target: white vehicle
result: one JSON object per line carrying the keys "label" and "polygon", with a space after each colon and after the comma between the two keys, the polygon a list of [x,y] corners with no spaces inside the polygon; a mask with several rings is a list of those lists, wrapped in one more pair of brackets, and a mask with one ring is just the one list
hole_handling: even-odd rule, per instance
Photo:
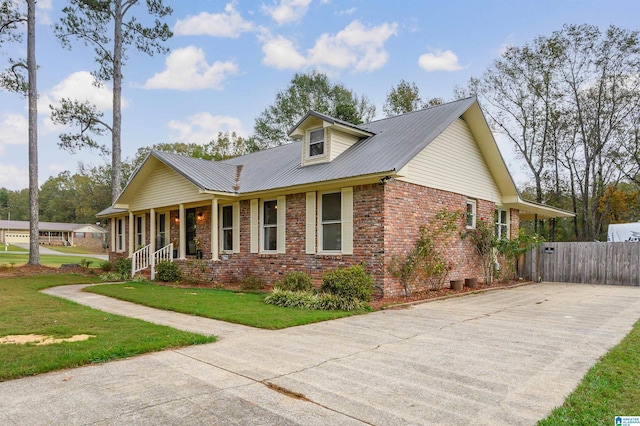
{"label": "white vehicle", "polygon": [[607,242],[640,242],[640,222],[633,222],[635,223],[614,224],[610,224],[608,228],[608,233]]}

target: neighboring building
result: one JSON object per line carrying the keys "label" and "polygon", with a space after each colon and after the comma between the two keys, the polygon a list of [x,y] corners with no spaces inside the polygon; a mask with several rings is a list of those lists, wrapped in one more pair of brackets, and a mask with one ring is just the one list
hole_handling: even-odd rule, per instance
{"label": "neighboring building", "polygon": [[[107,236],[107,231],[99,226],[90,224],[57,223],[53,222],[39,222],[39,244],[43,245],[62,246],[76,246],[94,249],[102,249]],[[0,220],[0,243],[24,243],[28,244],[30,241],[30,221]]]}
{"label": "neighboring building", "polygon": [[[505,236],[517,235],[520,219],[573,216],[568,212],[522,200],[499,152],[497,145],[475,98],[470,98],[357,126],[314,112],[309,112],[289,133],[301,141],[227,160],[217,162],[152,151],[133,175],[114,205],[98,215],[109,220],[111,259],[130,255],[139,248],[152,252],[173,243],[173,256],[187,274],[216,282],[236,282],[251,274],[272,283],[289,270],[307,271],[318,283],[325,269],[363,263],[387,298],[402,293],[401,284],[387,271],[392,257],[410,250],[418,239],[420,226],[430,224],[436,213],[444,209],[461,212],[460,231],[475,226],[479,219],[496,220],[495,229]],[[454,266],[450,278],[483,277],[481,263],[471,244],[457,237],[447,257]]]}

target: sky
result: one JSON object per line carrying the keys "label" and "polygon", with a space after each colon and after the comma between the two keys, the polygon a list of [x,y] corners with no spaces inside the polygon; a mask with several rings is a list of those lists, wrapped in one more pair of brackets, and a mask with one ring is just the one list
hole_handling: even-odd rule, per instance
{"label": "sky", "polygon": [[[592,24],[604,31],[610,24],[637,31],[640,6],[639,0],[456,0],[294,0],[234,1],[164,0],[174,11],[166,20],[175,35],[165,44],[170,53],[151,57],[129,48],[124,69],[123,95],[122,158],[132,158],[139,148],[159,143],[190,142],[203,144],[217,137],[218,131],[234,131],[243,137],[252,135],[255,118],[275,100],[276,93],[286,88],[296,72],[320,71],[359,95],[365,95],[377,106],[376,118],[382,118],[384,100],[389,90],[403,80],[416,83],[424,100],[437,97],[452,101],[455,86],[465,86],[470,77],[479,77],[507,46],[529,43],[539,36],[548,36],[566,24]],[[110,84],[97,88],[90,73],[96,69],[93,49],[75,41],[69,51],[61,46],[53,31],[67,2],[60,0],[37,0],[36,52],[37,56],[39,180],[40,184],[66,170],[75,173],[79,162],[96,167],[111,161],[96,151],[87,150],[71,153],[58,147],[59,135],[71,130],[52,123],[49,105],[56,105],[62,97],[94,102],[110,122],[111,104]],[[28,148],[27,101],[19,96],[0,89],[0,187],[17,190],[28,187]],[[504,158],[519,188],[528,182],[527,172],[508,144],[497,137]],[[26,43],[0,46],[0,67],[4,68],[8,57],[26,56]],[[144,6],[133,10],[140,21],[147,22]],[[110,145],[110,136],[96,138],[106,145]]]}

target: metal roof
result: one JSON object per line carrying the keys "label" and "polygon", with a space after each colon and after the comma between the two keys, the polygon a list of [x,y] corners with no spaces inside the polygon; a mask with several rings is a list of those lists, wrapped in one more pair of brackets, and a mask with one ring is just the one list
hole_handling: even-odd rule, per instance
{"label": "metal roof", "polygon": [[[356,127],[374,134],[372,136],[359,140],[331,162],[305,166],[301,165],[301,142],[296,142],[223,161],[210,161],[157,151],[152,151],[150,155],[161,161],[203,190],[208,190],[233,193],[247,193],[381,173],[391,173],[399,170],[432,141],[475,102],[475,98],[468,98],[446,104],[361,125]],[[317,112],[310,115],[318,116]]]}

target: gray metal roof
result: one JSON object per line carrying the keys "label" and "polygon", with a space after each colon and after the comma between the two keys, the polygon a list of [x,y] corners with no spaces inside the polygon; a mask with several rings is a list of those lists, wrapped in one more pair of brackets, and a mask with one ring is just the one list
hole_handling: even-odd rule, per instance
{"label": "gray metal roof", "polygon": [[[197,159],[176,154],[154,151],[150,154],[183,176],[201,189],[233,193],[248,193],[345,178],[398,171],[468,109],[477,99],[467,98],[461,100],[357,126],[345,123],[350,126],[373,133],[373,136],[361,139],[329,163],[301,166],[301,142],[296,142],[223,161],[212,161]],[[339,120],[321,115],[322,117],[343,123]],[[98,215],[108,214],[105,210]],[[309,114],[318,116],[317,112]]]}

